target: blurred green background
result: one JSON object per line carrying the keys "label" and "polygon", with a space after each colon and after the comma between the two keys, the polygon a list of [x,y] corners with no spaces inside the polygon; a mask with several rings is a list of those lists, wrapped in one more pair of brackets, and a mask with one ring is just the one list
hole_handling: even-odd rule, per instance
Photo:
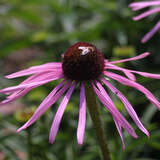
{"label": "blurred green background", "polygon": [[[61,61],[61,54],[71,45],[79,41],[85,41],[96,45],[103,53],[106,59],[112,60],[131,57],[149,50],[153,54],[145,59],[139,61],[122,64],[122,67],[143,71],[155,73],[160,73],[160,44],[160,37],[159,32],[149,41],[145,44],[140,43],[141,38],[148,30],[152,28],[159,18],[158,16],[150,17],[138,22],[131,21],[134,14],[128,7],[130,0],[69,0],[0,0],[0,81],[0,88],[2,88],[17,84],[25,78],[19,78],[12,80],[5,79],[4,75],[35,65],[56,61]],[[76,139],[76,132],[78,120],[79,96],[79,90],[77,89],[72,96],[64,115],[55,143],[52,145],[48,143],[49,130],[55,113],[58,107],[59,101],[48,111],[33,125],[26,130],[16,134],[16,129],[20,127],[26,121],[48,93],[55,87],[58,82],[52,82],[33,90],[26,96],[22,99],[11,104],[0,107],[0,160],[100,160],[99,151],[95,134],[89,114],[87,116],[87,122],[84,143],[82,147],[78,147]],[[128,98],[145,126],[150,132],[151,135],[149,139],[142,133],[138,129],[129,117],[120,101],[111,94],[116,105],[133,126],[139,136],[139,139],[134,139],[125,132],[123,132],[126,145],[126,150],[122,151],[121,142],[111,115],[102,106],[100,110],[102,119],[109,144],[112,160],[160,160],[160,114],[155,106],[151,105],[144,95],[133,89],[114,83]],[[155,96],[160,100],[160,81],[137,76],[137,81],[152,91]],[[4,99],[4,95],[0,95],[0,100]]]}

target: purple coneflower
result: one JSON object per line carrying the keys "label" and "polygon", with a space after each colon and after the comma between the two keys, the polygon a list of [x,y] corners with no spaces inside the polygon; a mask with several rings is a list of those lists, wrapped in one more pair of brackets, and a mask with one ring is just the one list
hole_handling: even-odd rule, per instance
{"label": "purple coneflower", "polygon": [[[133,21],[134,20],[136,21],[151,15],[152,14],[159,12],[160,12],[160,0],[151,0],[153,1],[149,0],[151,1],[146,1],[134,2],[129,5],[130,9],[131,7],[133,11],[135,11],[148,7],[153,7],[150,10],[146,11],[141,14],[137,16],[133,17]],[[148,41],[160,28],[160,21],[158,21],[158,23],[145,35],[142,39],[142,43],[144,43]]]}
{"label": "purple coneflower", "polygon": [[[39,86],[57,79],[63,79],[51,92],[43,101],[37,109],[33,115],[22,127],[18,129],[18,132],[25,129],[31,125],[49,108],[65,93],[63,100],[62,100],[55,116],[50,130],[49,140],[50,144],[54,142],[63,114],[69,101],[72,94],[76,87],[76,86],[80,85],[80,95],[79,118],[77,132],[77,139],[79,146],[83,143],[85,127],[86,119],[86,100],[84,83],[88,82],[102,103],[111,114],[116,125],[118,131],[120,135],[124,149],[124,143],[121,128],[124,128],[129,134],[135,138],[138,138],[133,128],[128,122],[122,115],[115,106],[109,95],[105,90],[102,84],[111,90],[123,103],[127,111],[140,130],[149,136],[149,133],[142,124],[132,106],[125,96],[116,88],[112,85],[110,79],[112,79],[124,85],[132,87],[138,90],[144,94],[148,99],[152,103],[160,110],[160,103],[154,96],[151,92],[137,82],[134,73],[138,74],[142,76],[151,78],[160,79],[160,75],[126,69],[116,66],[115,64],[129,61],[133,61],[144,58],[150,54],[147,52],[135,57],[116,61],[110,61],[104,58],[102,54],[94,45],[84,42],[78,42],[70,47],[64,54],[62,62],[53,62],[44,64],[39,66],[35,66],[6,76],[8,79],[15,78],[23,76],[32,75],[17,86],[7,88],[0,90],[0,92],[8,95],[6,99],[1,102],[1,105],[14,101],[23,96],[33,89]],[[115,70],[122,71],[126,77],[110,72],[110,70]]]}

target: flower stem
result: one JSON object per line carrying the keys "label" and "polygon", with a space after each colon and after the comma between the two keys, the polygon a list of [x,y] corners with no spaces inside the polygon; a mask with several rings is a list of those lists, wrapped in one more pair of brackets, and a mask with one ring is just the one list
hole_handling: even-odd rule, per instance
{"label": "flower stem", "polygon": [[104,134],[104,130],[102,126],[102,121],[101,123],[100,115],[97,102],[95,93],[94,93],[93,89],[90,84],[86,83],[85,84],[85,88],[86,96],[87,106],[89,110],[91,118],[93,122],[94,127],[96,132],[96,134],[100,148],[103,156],[103,160],[110,160],[110,156],[108,147],[107,142],[107,140]]}

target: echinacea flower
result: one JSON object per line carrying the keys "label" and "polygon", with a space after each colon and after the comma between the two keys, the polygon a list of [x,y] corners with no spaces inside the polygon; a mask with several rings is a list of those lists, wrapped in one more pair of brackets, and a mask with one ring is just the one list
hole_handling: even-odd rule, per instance
{"label": "echinacea flower", "polygon": [[[149,133],[142,124],[132,106],[125,96],[116,88],[112,85],[110,79],[112,79],[124,85],[132,87],[138,90],[144,94],[150,102],[160,109],[160,103],[154,96],[151,92],[137,82],[134,73],[146,77],[151,78],[160,79],[160,75],[143,72],[136,71],[123,68],[116,66],[115,64],[129,61],[133,61],[144,58],[150,54],[147,52],[135,57],[121,60],[114,61],[110,61],[104,58],[102,54],[94,45],[84,42],[78,42],[70,47],[64,54],[63,57],[62,62],[54,62],[48,63],[38,66],[34,66],[28,69],[23,70],[6,76],[8,79],[15,78],[23,76],[32,75],[17,86],[10,87],[0,90],[0,94],[1,93],[7,94],[7,98],[0,103],[2,105],[14,101],[23,96],[33,89],[39,86],[44,84],[58,79],[63,79],[51,92],[43,101],[32,116],[22,127],[18,129],[18,132],[25,129],[31,125],[49,108],[65,93],[63,100],[62,100],[55,116],[50,130],[49,140],[50,144],[54,142],[63,114],[69,101],[72,94],[76,87],[76,86],[80,85],[80,95],[79,118],[77,132],[77,139],[79,146],[83,143],[85,127],[86,119],[86,104],[85,87],[84,83],[88,82],[90,83],[86,83],[91,86],[99,99],[106,108],[111,114],[116,125],[118,131],[120,135],[124,149],[124,142],[121,129],[124,128],[129,134],[135,138],[138,137],[136,133],[132,127],[115,106],[109,95],[105,90],[102,84],[111,90],[123,103],[127,111],[135,123],[142,132],[143,132],[149,137]],[[111,70],[115,70],[122,71],[126,77],[117,74],[110,71]]]}
{"label": "echinacea flower", "polygon": [[[134,2],[129,5],[130,9],[131,7],[133,11],[141,10],[142,9],[147,7],[151,7],[151,9],[147,11],[146,11],[141,14],[132,18],[136,21],[142,19],[153,14],[160,12],[160,0],[149,0],[151,1],[146,1]],[[160,28],[160,21],[158,21],[158,23],[145,35],[142,39],[142,43],[144,43],[148,41]]]}

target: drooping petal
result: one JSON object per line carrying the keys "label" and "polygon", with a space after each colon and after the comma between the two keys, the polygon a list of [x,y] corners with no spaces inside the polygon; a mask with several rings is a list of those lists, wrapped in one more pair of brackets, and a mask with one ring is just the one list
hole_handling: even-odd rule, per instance
{"label": "drooping petal", "polygon": [[[41,85],[42,84],[40,84],[35,86],[24,88],[26,89],[22,89],[14,92],[10,95],[6,97],[6,99],[1,102],[0,101],[0,105],[3,105],[14,101],[24,96],[33,89]],[[49,77],[46,76],[48,75],[50,76],[50,74],[52,78],[53,76],[53,75],[49,73],[43,73],[45,72],[38,74],[37,74],[30,77],[23,81],[20,85],[22,84],[26,84],[28,83],[40,81],[45,80],[47,80]]]}
{"label": "drooping petal", "polygon": [[15,78],[28,75],[38,73],[49,71],[51,71],[55,73],[57,73],[62,72],[61,63],[57,63],[53,64],[51,62],[50,64],[46,64],[39,66],[30,67],[29,69],[22,70],[18,72],[13,73],[5,77],[8,78]]}
{"label": "drooping petal", "polygon": [[74,89],[76,85],[76,83],[74,83],[67,92],[62,101],[57,111],[55,116],[50,130],[49,141],[51,143],[53,143],[57,134],[61,120],[66,107],[68,103]]}
{"label": "drooping petal", "polygon": [[32,117],[20,128],[16,131],[19,132],[24,129],[25,129],[34,123],[46,110],[58,100],[69,87],[71,83],[72,82],[67,82],[69,83],[65,84],[63,88],[61,88],[63,85],[65,81],[62,81],[58,86],[54,88],[52,92],[47,96],[36,110]]}
{"label": "drooping petal", "polygon": [[119,70],[123,72],[130,80],[136,81],[136,80],[135,76],[131,73],[131,71],[117,66],[113,65],[109,63],[108,65],[107,63],[105,68],[108,69]]}
{"label": "drooping petal", "polygon": [[5,104],[10,103],[22,97],[28,93],[32,88],[32,87],[25,89],[16,93],[16,94],[10,96],[12,97],[9,96],[4,100],[1,102],[0,101],[0,106]]}
{"label": "drooping petal", "polygon": [[133,17],[133,21],[134,19],[136,21],[146,17],[150,15],[155,13],[160,12],[160,8],[155,8],[150,10],[149,10],[145,12],[144,12],[141,14],[137,16]]}
{"label": "drooping petal", "polygon": [[[125,146],[122,133],[121,126],[121,122],[120,124],[119,119],[118,121],[114,115],[113,113],[112,116],[114,121],[119,134],[122,142],[122,148],[125,149]],[[101,92],[104,96],[111,104],[112,105],[114,106],[114,104],[112,100],[108,95],[105,90],[101,85],[100,83],[96,81],[96,84],[98,88],[99,88]]]}
{"label": "drooping petal", "polygon": [[[53,79],[53,73],[41,72],[43,73],[36,74],[29,77],[25,80],[18,85],[20,85],[29,83],[34,82],[38,82],[44,80],[48,80],[48,78],[52,77]],[[14,92],[10,95],[5,98],[7,99],[13,99],[21,94],[24,96],[26,94],[31,90],[34,88],[38,87],[39,86],[34,86],[36,87],[27,87],[26,89],[22,89]],[[19,98],[22,97],[21,95]],[[22,94],[25,93],[24,95]],[[39,87],[40,85],[41,85],[40,83]]]}
{"label": "drooping petal", "polygon": [[105,71],[104,70],[104,75],[105,75],[125,85],[135,88],[145,94],[145,95],[151,102],[153,104],[160,110],[160,103],[154,96],[150,91],[141,85],[124,77],[121,76],[114,73],[109,72]]}
{"label": "drooping petal", "polygon": [[154,0],[156,1],[150,1],[138,2],[134,2],[130,4],[129,3],[129,7],[133,9],[134,11],[142,9],[146,7],[160,5],[160,1],[158,0]]}
{"label": "drooping petal", "polygon": [[144,132],[148,137],[149,135],[149,133],[145,128],[139,119],[137,115],[132,106],[125,96],[116,88],[110,83],[103,78],[101,79],[104,84],[115,94],[116,94],[123,103],[127,111],[132,118],[133,120],[142,132]]}
{"label": "drooping petal", "polygon": [[[94,90],[100,100],[109,111],[113,116],[114,117],[118,120],[121,125],[129,134],[135,138],[137,138],[138,137],[135,132],[133,128],[131,126],[127,121],[116,108],[116,107],[112,105],[113,104],[109,102],[111,101],[109,100],[105,97],[107,93],[106,92],[104,96],[102,93],[93,85],[95,84],[92,84]],[[108,95],[107,97],[109,97]]]}
{"label": "drooping petal", "polygon": [[86,101],[85,90],[83,82],[81,83],[80,94],[80,101],[79,114],[79,118],[77,132],[77,141],[79,145],[82,145],[83,143],[85,129],[86,119]]}
{"label": "drooping petal", "polygon": [[146,52],[144,53],[134,57],[121,60],[114,61],[108,62],[107,62],[104,64],[108,63],[112,64],[125,62],[132,61],[134,61],[145,58],[146,57],[151,54],[148,52]]}
{"label": "drooping petal", "polygon": [[62,74],[59,74],[55,75],[51,75],[50,78],[49,76],[47,80],[45,80],[34,82],[23,84],[16,86],[10,87],[0,90],[0,93],[5,93],[17,91],[23,89],[30,87],[36,87],[44,84],[54,80],[62,78],[64,76]]}
{"label": "drooping petal", "polygon": [[136,77],[134,76],[135,75],[130,72],[125,70],[123,70],[124,73],[130,80],[135,81],[136,81]]}
{"label": "drooping petal", "polygon": [[160,21],[158,21],[158,22],[147,34],[143,37],[141,42],[144,43],[148,41],[160,28]]}
{"label": "drooping petal", "polygon": [[121,139],[122,145],[122,149],[124,150],[125,149],[125,145],[122,133],[122,130],[121,125],[118,120],[114,117],[113,117],[115,124]]}
{"label": "drooping petal", "polygon": [[144,72],[142,72],[131,70],[132,73],[135,73],[140,75],[144,77],[156,79],[160,79],[160,74],[155,74]]}
{"label": "drooping petal", "polygon": [[[121,71],[127,73],[125,74],[130,73],[135,73],[148,78],[159,79],[160,79],[160,74],[155,74],[144,72],[143,72],[132,70],[127,69],[119,67],[120,66],[116,66],[112,64],[106,64],[106,69],[120,70]],[[131,76],[130,79],[132,80]]]}
{"label": "drooping petal", "polygon": [[112,100],[109,96],[106,91],[98,81],[95,81],[96,85],[104,97],[108,100],[111,105],[115,107],[115,106]]}

